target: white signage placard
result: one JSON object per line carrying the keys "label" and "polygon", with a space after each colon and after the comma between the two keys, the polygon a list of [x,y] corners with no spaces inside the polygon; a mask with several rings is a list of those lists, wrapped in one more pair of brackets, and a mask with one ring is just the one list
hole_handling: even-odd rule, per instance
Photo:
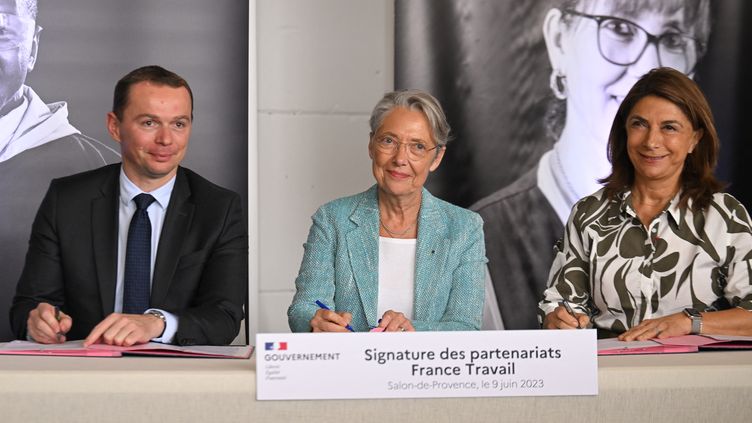
{"label": "white signage placard", "polygon": [[369,333],[302,333],[258,334],[256,338],[257,400],[457,397],[584,395],[596,395],[598,378],[596,336],[596,330],[521,330],[511,331]]}

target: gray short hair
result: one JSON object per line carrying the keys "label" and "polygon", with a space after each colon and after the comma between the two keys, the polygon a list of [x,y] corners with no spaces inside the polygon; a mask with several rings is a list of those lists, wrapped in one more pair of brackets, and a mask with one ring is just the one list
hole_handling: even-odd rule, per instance
{"label": "gray short hair", "polygon": [[431,127],[432,137],[439,147],[444,147],[450,140],[450,126],[447,121],[445,114],[438,100],[428,93],[420,90],[401,90],[386,93],[373,109],[369,122],[372,136],[376,132],[383,122],[387,114],[397,107],[403,107],[410,110],[420,111],[425,115]]}

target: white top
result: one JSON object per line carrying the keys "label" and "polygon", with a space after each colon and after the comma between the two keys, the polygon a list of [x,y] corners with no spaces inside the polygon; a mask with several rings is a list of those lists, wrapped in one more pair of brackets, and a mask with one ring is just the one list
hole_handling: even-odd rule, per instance
{"label": "white top", "polygon": [[417,239],[402,239],[379,237],[378,293],[378,303],[377,312],[380,319],[386,311],[391,310],[403,313],[409,321],[413,319],[416,252]]}

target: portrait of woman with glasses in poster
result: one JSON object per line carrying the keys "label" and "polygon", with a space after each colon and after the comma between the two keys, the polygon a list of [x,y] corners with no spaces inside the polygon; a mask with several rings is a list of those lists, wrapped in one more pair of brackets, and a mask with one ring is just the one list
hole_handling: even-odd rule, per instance
{"label": "portrait of woman with glasses in poster", "polygon": [[626,94],[641,76],[656,67],[671,67],[691,76],[706,47],[710,31],[709,0],[633,1],[578,0],[561,2],[546,13],[542,26],[550,67],[550,89],[554,98],[545,117],[547,132],[556,139],[552,149],[543,154],[535,167],[524,173],[516,181],[476,203],[473,208],[484,218],[489,272],[499,304],[504,327],[516,329],[537,328],[536,306],[543,292],[554,255],[554,245],[563,235],[564,224],[575,201],[600,189],[599,179],[608,175],[610,167],[606,153],[609,130],[617,109]]}

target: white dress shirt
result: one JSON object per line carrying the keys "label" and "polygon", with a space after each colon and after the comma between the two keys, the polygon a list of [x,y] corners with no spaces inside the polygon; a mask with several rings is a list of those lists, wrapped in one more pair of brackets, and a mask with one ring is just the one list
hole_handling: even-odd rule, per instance
{"label": "white dress shirt", "polygon": [[[122,313],[123,305],[124,275],[128,232],[131,220],[137,208],[133,198],[144,192],[129,180],[121,167],[120,178],[120,192],[118,228],[118,248],[117,279],[115,297],[114,312]],[[153,277],[154,266],[164,219],[175,182],[175,176],[170,181],[152,192],[146,193],[153,196],[155,200],[147,209],[151,225],[151,246],[150,285]],[[153,338],[152,341],[166,343],[172,342],[178,327],[178,317],[173,314],[161,309],[148,309],[160,311],[166,318],[165,327],[161,337]]]}

